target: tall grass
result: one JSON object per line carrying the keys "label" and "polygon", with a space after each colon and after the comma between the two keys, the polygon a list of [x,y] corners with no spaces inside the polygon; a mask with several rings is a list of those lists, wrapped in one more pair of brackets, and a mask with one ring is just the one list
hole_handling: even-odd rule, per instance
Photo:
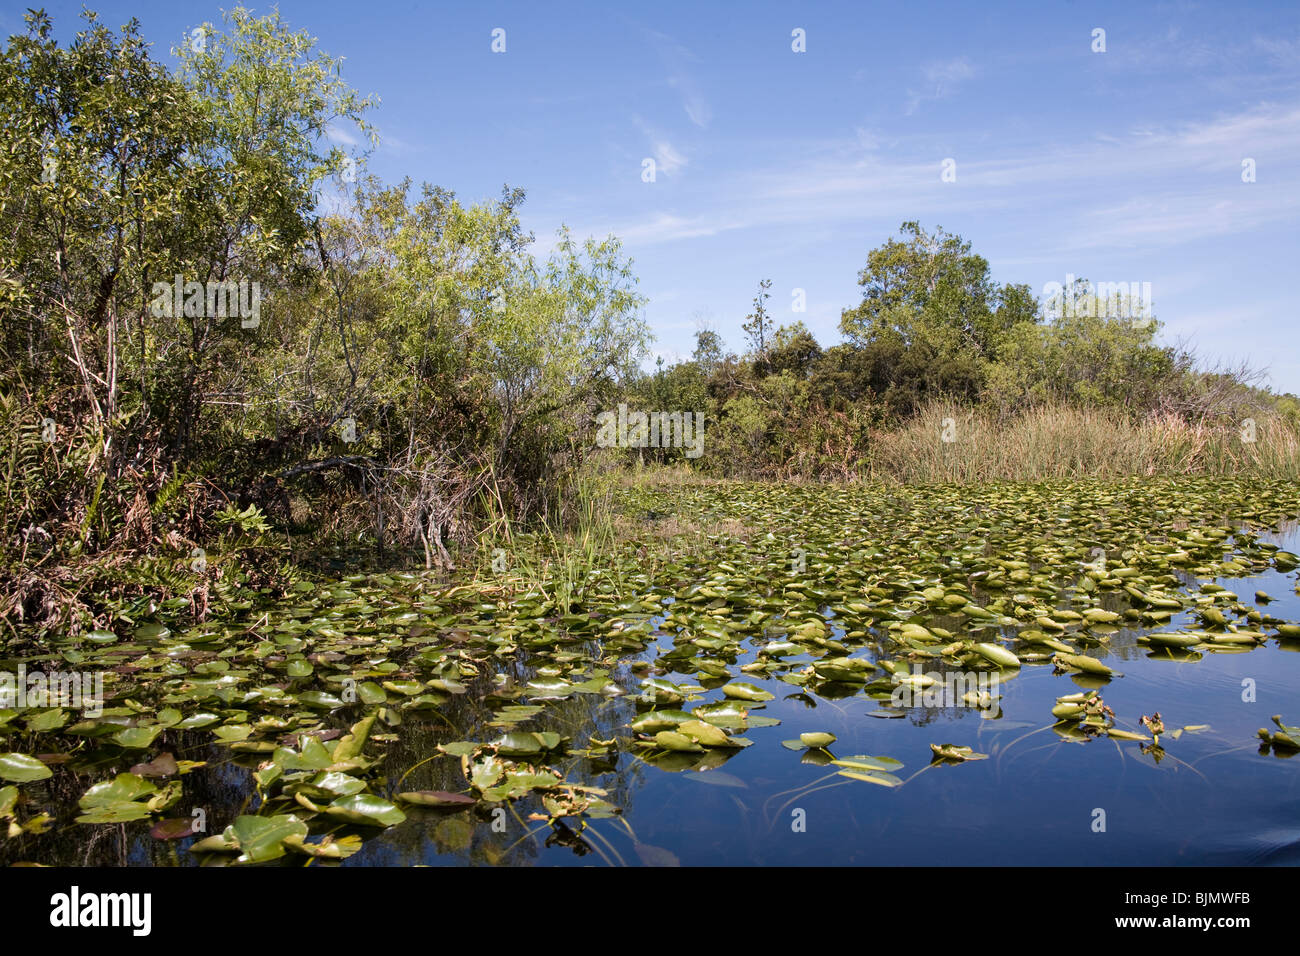
{"label": "tall grass", "polygon": [[[1155,416],[1136,421],[1119,412],[1061,406],[1042,406],[1009,417],[934,403],[899,428],[873,433],[861,480],[904,483],[1040,480],[1059,478],[1256,473],[1300,480],[1300,429],[1269,412],[1257,412],[1252,433],[1240,423],[1191,424],[1175,416]],[[647,524],[640,504],[642,492],[686,492],[704,485],[725,483],[683,465],[627,470],[606,458],[590,460],[571,485],[561,506],[526,527],[517,526],[485,495],[480,504],[490,517],[479,539],[476,577],[513,591],[541,593],[564,615],[580,607],[584,594],[623,592],[628,567],[648,571],[669,558],[707,561],[716,535],[746,536],[750,530],[739,520],[685,522],[670,514]],[[631,541],[637,550],[620,558],[620,548]]]}
{"label": "tall grass", "polygon": [[1165,474],[1219,474],[1253,472],[1300,478],[1300,429],[1272,413],[1260,411],[1254,419],[1253,433],[1242,423],[1191,424],[1179,418],[1154,416],[1136,422],[1119,412],[1059,406],[1038,407],[1000,421],[992,414],[933,403],[897,430],[875,433],[870,447],[867,478],[910,483],[941,481],[1032,480],[1072,477],[1110,477]]}
{"label": "tall grass", "polygon": [[525,528],[514,525],[499,504],[499,498],[484,496],[480,503],[490,517],[479,539],[477,577],[481,580],[493,579],[515,590],[536,591],[552,602],[559,613],[567,615],[589,587],[607,587],[619,590],[623,585],[620,562],[609,560],[618,544],[614,521],[617,474],[589,466],[578,473],[558,507]]}

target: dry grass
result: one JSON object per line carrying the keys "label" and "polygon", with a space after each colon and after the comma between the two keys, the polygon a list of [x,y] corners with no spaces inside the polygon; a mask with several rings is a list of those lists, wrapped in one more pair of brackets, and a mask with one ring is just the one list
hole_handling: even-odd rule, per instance
{"label": "dry grass", "polygon": [[1089,476],[1102,477],[1166,474],[1214,474],[1257,472],[1300,478],[1300,435],[1295,428],[1270,413],[1259,412],[1254,421],[1254,442],[1243,441],[1244,425],[1189,424],[1175,417],[1155,417],[1136,423],[1117,413],[1060,406],[1032,409],[1002,423],[985,414],[933,404],[900,429],[874,435],[869,458],[869,479],[899,482],[1025,480]]}
{"label": "dry grass", "polygon": [[712,484],[722,483],[727,479],[720,479],[708,476],[694,470],[686,464],[652,465],[643,467],[634,464],[630,470],[623,470],[622,463],[616,459],[608,458],[611,467],[617,469],[619,484],[624,487],[642,489],[691,486],[696,487]]}

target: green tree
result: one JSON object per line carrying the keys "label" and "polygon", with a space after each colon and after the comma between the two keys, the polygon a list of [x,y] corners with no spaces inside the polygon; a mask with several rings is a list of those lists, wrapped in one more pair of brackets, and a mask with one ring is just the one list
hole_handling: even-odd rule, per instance
{"label": "green tree", "polygon": [[699,366],[700,370],[706,377],[712,375],[722,363],[724,349],[722,339],[716,331],[706,328],[695,332],[696,346],[692,354],[692,360]]}
{"label": "green tree", "polygon": [[1026,286],[998,287],[991,278],[988,261],[972,252],[970,243],[941,229],[929,234],[914,220],[900,227],[905,241],[891,240],[868,254],[868,263],[858,276],[864,298],[857,307],[843,311],[840,328],[850,343],[870,354],[865,364],[871,389],[882,396],[894,414],[908,414],[930,396],[945,395],[974,399],[982,385],[990,362],[995,362],[1013,327],[1034,321],[1038,306]]}
{"label": "green tree", "polygon": [[787,371],[801,378],[806,377],[823,354],[823,350],[812,334],[800,320],[792,324],[778,328],[772,337],[767,359],[764,366],[766,372],[780,372]]}
{"label": "green tree", "polygon": [[747,320],[742,326],[749,339],[751,350],[756,360],[761,360],[766,357],[773,324],[764,304],[770,296],[771,279],[764,279],[759,282],[759,290],[753,301],[753,311],[747,316]]}

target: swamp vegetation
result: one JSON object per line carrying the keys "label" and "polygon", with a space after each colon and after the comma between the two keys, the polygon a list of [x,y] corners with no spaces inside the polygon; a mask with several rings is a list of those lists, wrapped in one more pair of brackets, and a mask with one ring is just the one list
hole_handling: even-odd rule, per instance
{"label": "swamp vegetation", "polygon": [[[8,864],[239,865],[822,863],[1297,862],[1300,734],[1300,404],[1262,388],[1250,370],[1204,370],[1190,353],[1157,342],[1159,323],[1091,312],[1051,317],[1025,286],[999,286],[965,240],[912,223],[867,256],[861,304],[843,312],[844,343],[824,349],[800,324],[772,328],[761,283],[741,356],[704,328],[690,360],[644,372],[643,299],[618,240],[577,240],[564,229],[543,259],[519,223],[520,189],[472,206],[442,187],[379,183],[325,135],[337,123],[371,134],[369,108],[307,34],[238,8],[164,65],[131,23],[114,33],[88,12],[77,42],[61,47],[42,12],[0,53],[0,359],[0,859]],[[671,448],[597,448],[595,421],[622,404],[698,415],[699,456]],[[264,292],[255,316],[209,309],[208,282]]]}
{"label": "swamp vegetation", "polygon": [[[1111,831],[1128,834],[1091,852],[1119,861],[1138,844],[1169,853],[1169,822],[1132,834],[1130,822],[1195,792],[1202,826],[1234,815],[1233,802],[1267,782],[1263,830],[1280,829],[1295,798],[1296,713],[1257,719],[1294,695],[1300,637],[1299,558],[1275,535],[1300,519],[1294,482],[1265,479],[1176,479],[844,488],[735,483],[625,486],[596,561],[529,574],[487,567],[451,586],[431,572],[389,571],[298,583],[288,599],[224,582],[215,589],[207,623],[187,622],[187,608],[125,607],[117,629],[54,642],[24,658],[28,668],[104,670],[108,703],[95,719],[58,706],[0,710],[10,751],[0,759],[9,861],[208,863],[300,858],[497,863],[591,857],[609,863],[810,861],[865,862],[868,843],[847,840],[846,831],[876,832],[891,818],[902,837],[916,811],[901,796],[962,801],[958,775],[976,775],[970,806],[943,809],[930,827],[960,826],[965,814],[991,814],[989,787],[1005,807],[1088,835],[1092,808],[1109,807]],[[961,698],[925,696],[950,673],[996,676]],[[1000,836],[966,832],[964,856],[1003,860]],[[1076,804],[1023,802],[1050,782],[1066,781]],[[1225,859],[1297,852],[1294,831],[1276,847],[1235,846]],[[810,840],[790,828],[792,807],[807,815]],[[671,777],[715,785],[691,792],[661,782]],[[1145,773],[1137,798],[1119,784]],[[197,807],[213,832],[192,833]],[[1063,853],[1078,841],[1062,834],[1051,844]],[[838,785],[872,792],[828,795]]]}

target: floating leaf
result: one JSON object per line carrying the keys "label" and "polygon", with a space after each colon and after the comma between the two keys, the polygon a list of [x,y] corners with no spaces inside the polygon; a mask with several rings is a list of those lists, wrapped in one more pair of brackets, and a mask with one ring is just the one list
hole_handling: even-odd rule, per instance
{"label": "floating leaf", "polygon": [[180,770],[179,765],[171,753],[164,753],[147,763],[136,764],[130,768],[130,772],[142,777],[163,778],[177,775]]}
{"label": "floating leaf", "polygon": [[931,744],[930,747],[933,753],[933,759],[940,761],[962,762],[966,761],[987,759],[989,755],[974,752],[971,747],[948,744]]}
{"label": "floating leaf", "polygon": [[723,694],[730,698],[748,701],[765,701],[774,699],[775,695],[758,687],[752,683],[734,682],[725,685],[722,689]]}
{"label": "floating leaf", "polygon": [[52,776],[52,771],[42,762],[26,755],[15,753],[0,754],[0,779],[21,783],[45,779]]}
{"label": "floating leaf", "polygon": [[181,839],[194,834],[193,826],[196,821],[191,817],[162,819],[151,828],[150,833],[154,839],[163,840]]}
{"label": "floating leaf", "polygon": [[324,809],[326,814],[350,823],[373,826],[389,827],[405,821],[405,814],[393,804],[379,797],[368,794],[355,794],[338,799]]}
{"label": "floating leaf", "polygon": [[900,786],[903,782],[900,778],[890,773],[844,769],[836,772],[841,776],[860,781],[887,787],[893,787]]}
{"label": "floating leaf", "polygon": [[398,794],[397,799],[404,802],[422,806],[462,808],[473,805],[478,801],[467,795],[434,790],[436,791],[409,791]]}
{"label": "floating leaf", "polygon": [[901,769],[905,764],[893,758],[862,755],[855,755],[831,760],[832,764],[848,769],[867,771],[887,772]]}
{"label": "floating leaf", "polygon": [[133,773],[120,773],[110,781],[104,781],[94,785],[80,798],[79,805],[84,808],[111,805],[135,801],[141,798],[156,793],[158,788],[147,780]]}
{"label": "floating leaf", "polygon": [[153,726],[126,728],[112,735],[111,739],[117,744],[125,749],[148,749],[163,729],[160,726]]}
{"label": "floating leaf", "polygon": [[362,839],[355,835],[346,835],[340,836],[326,835],[314,842],[308,842],[306,838],[296,833],[292,833],[283,840],[284,847],[293,852],[321,859],[344,859],[358,852],[363,847]]}
{"label": "floating leaf", "polygon": [[704,749],[691,738],[681,733],[670,731],[660,731],[655,735],[654,744],[663,749],[674,751],[699,751]]}
{"label": "floating leaf", "polygon": [[237,842],[240,853],[238,863],[256,863],[276,859],[284,855],[285,851],[284,841],[291,836],[306,837],[308,830],[307,825],[293,814],[264,817],[260,816],[244,815],[238,816],[229,829],[230,835]]}

